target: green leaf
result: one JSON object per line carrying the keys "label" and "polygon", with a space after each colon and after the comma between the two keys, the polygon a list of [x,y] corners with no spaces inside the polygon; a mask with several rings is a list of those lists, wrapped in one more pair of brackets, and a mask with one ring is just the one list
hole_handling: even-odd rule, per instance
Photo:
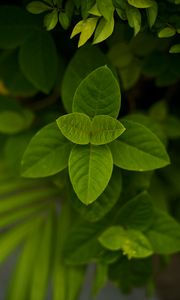
{"label": "green leaf", "polygon": [[87,206],[80,202],[78,198],[75,193],[71,193],[70,197],[72,204],[75,208],[82,216],[82,217],[88,221],[92,222],[96,222],[104,217],[113,207],[117,202],[120,196],[122,188],[122,178],[121,173],[119,168],[113,168],[113,173],[108,185],[103,193],[99,196],[95,202]]}
{"label": "green leaf", "polygon": [[147,235],[152,245],[154,252],[158,253],[159,254],[172,254],[178,252],[180,249],[180,224],[176,222],[173,218],[166,213],[158,210],[156,210],[155,215],[154,221],[150,229],[148,230]]}
{"label": "green leaf", "polygon": [[97,3],[97,7],[102,16],[108,21],[111,20],[114,10],[114,8],[112,0],[105,0],[107,1],[102,0],[98,0],[96,1]]}
{"label": "green leaf", "polygon": [[112,152],[114,164],[121,168],[129,170],[144,171],[152,170],[163,167],[169,164],[169,158],[167,153],[163,145],[156,135],[149,130],[149,129],[142,125],[138,123],[125,120],[127,121],[122,121],[122,123],[126,129],[122,136],[115,141],[110,144],[110,147]]}
{"label": "green leaf", "polygon": [[40,28],[40,24],[39,26],[41,20],[36,16],[30,14],[24,10],[24,9],[17,6],[5,6],[1,5],[0,14],[0,48],[7,49],[12,49],[17,47],[21,45],[27,38],[30,34],[39,28]]}
{"label": "green leaf", "polygon": [[168,38],[174,36],[176,33],[176,29],[173,27],[167,26],[169,27],[165,27],[158,32],[158,37],[161,38]]}
{"label": "green leaf", "polygon": [[142,231],[146,230],[151,226],[154,219],[154,211],[151,199],[148,193],[146,192],[142,192],[136,196],[132,199],[131,199],[119,209],[118,215],[117,219],[119,223],[127,228],[137,229]]}
{"label": "green leaf", "polygon": [[147,18],[148,22],[150,28],[152,28],[153,24],[154,25],[158,15],[158,5],[156,1],[152,1],[152,5],[146,9]]}
{"label": "green leaf", "polygon": [[103,232],[99,238],[100,243],[106,248],[114,251],[122,249],[123,250],[123,254],[127,255],[129,259],[133,257],[136,258],[141,258],[146,257],[152,255],[153,252],[150,244],[147,238],[139,231],[131,229],[130,230],[126,230],[119,226],[112,226],[107,229]]}
{"label": "green leaf", "polygon": [[98,115],[93,118],[92,123],[91,133],[90,142],[95,145],[100,145],[108,143],[114,140],[122,134],[125,130],[124,126],[117,120],[109,116],[103,115]]}
{"label": "green leaf", "polygon": [[148,8],[152,6],[154,1],[152,0],[128,0],[128,3],[133,6],[137,8]]}
{"label": "green leaf", "polygon": [[40,1],[33,1],[29,3],[28,4],[26,7],[26,8],[30,13],[35,14],[39,14],[51,9],[52,8],[48,5]]}
{"label": "green leaf", "polygon": [[44,177],[52,175],[57,173],[67,167],[69,154],[72,147],[72,145],[68,140],[64,138],[57,126],[55,122],[46,126],[39,131],[32,139],[24,154],[22,162],[22,172],[23,176],[28,177],[36,178],[37,177]]}
{"label": "green leaf", "polygon": [[113,74],[110,69],[106,66],[95,69],[93,72],[92,72],[81,82],[76,91],[74,96],[73,109],[74,112],[81,112],[93,117],[100,114],[109,115],[116,118],[119,112],[121,98],[119,85]]}
{"label": "green leaf", "polygon": [[41,31],[37,31],[27,39],[21,47],[19,59],[20,59],[20,66],[22,71],[27,79],[38,89],[48,94],[53,87],[55,83],[57,75],[57,71],[58,61],[55,44],[51,36],[48,32]]}
{"label": "green leaf", "polygon": [[80,47],[86,43],[87,41],[92,35],[96,27],[96,26],[98,19],[97,17],[91,17],[93,18],[88,18],[84,20],[78,22],[75,26],[72,32],[71,37],[72,38],[76,35],[80,33],[80,39],[79,37],[78,47]]}
{"label": "green leaf", "polygon": [[176,44],[172,46],[171,47],[169,51],[171,53],[180,53],[180,43],[178,44]]}
{"label": "green leaf", "polygon": [[109,182],[112,173],[113,167],[112,155],[107,145],[100,146],[96,146],[90,145],[86,146],[82,146],[76,145],[72,150],[69,159],[69,173],[71,182],[76,193],[78,197],[83,203],[87,205],[95,201],[101,194],[105,189]]}
{"label": "green leaf", "polygon": [[70,25],[70,20],[68,14],[64,12],[60,12],[59,15],[59,21],[62,27],[66,30]]}
{"label": "green leaf", "polygon": [[112,15],[111,19],[107,21],[106,19],[102,18],[101,19],[99,22],[95,32],[94,37],[93,44],[96,44],[101,42],[105,40],[113,33],[114,27],[114,16]]}
{"label": "green leaf", "polygon": [[58,13],[57,9],[54,9],[53,11],[45,15],[44,20],[44,25],[46,29],[46,30],[50,31],[50,30],[54,29],[58,22]]}
{"label": "green leaf", "polygon": [[81,2],[81,14],[83,19],[87,19],[87,18],[89,14],[89,9],[94,5],[95,1],[96,0],[89,0],[83,1],[85,0],[80,0]]}
{"label": "green leaf", "polygon": [[91,122],[90,118],[86,115],[82,113],[70,113],[72,114],[64,115],[57,119],[57,124],[63,135],[72,142],[78,144],[88,144],[90,141],[91,126]]}
{"label": "green leaf", "polygon": [[[88,45],[88,46],[83,47],[77,51],[75,55],[66,69],[62,84],[62,100],[65,108],[69,113],[72,112],[73,97],[78,86],[85,77],[91,72],[95,69],[101,66],[106,64],[106,58],[103,54],[98,48],[94,47]],[[71,88],[68,87],[70,86]]]}
{"label": "green leaf", "polygon": [[52,252],[53,238],[52,240],[53,234],[53,221],[54,214],[50,213],[48,216],[40,233],[39,238],[39,243],[38,252],[36,253],[36,257],[34,261],[34,266],[32,274],[32,284],[30,294],[30,299],[33,300],[44,300],[47,294],[48,284],[49,274],[51,266],[52,258]]}
{"label": "green leaf", "polygon": [[140,31],[141,27],[141,14],[139,10],[139,9],[136,8],[129,5],[126,6],[126,11],[128,22],[130,27],[134,28],[134,35],[138,35],[136,34]]}

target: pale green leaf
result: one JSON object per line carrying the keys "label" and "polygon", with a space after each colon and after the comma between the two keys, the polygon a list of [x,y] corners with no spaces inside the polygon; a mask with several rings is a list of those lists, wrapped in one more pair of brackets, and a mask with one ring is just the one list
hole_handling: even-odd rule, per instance
{"label": "pale green leaf", "polygon": [[117,226],[112,226],[107,229],[103,232],[99,238],[100,243],[106,248],[110,250],[114,251],[122,249],[123,253],[127,255],[129,259],[133,257],[136,258],[141,258],[146,257],[152,255],[153,252],[150,244],[147,238],[139,231],[131,229],[127,230],[123,229],[123,227]]}
{"label": "pale green leaf", "polygon": [[92,6],[91,9],[89,11],[90,14],[94,15],[99,17],[102,16],[99,10],[98,9],[97,4],[98,3],[94,4],[93,8]]}
{"label": "pale green leaf", "polygon": [[58,12],[55,8],[53,11],[45,15],[44,20],[44,26],[47,28],[45,29],[49,31],[53,29],[55,29],[53,28],[57,25],[58,21]]}
{"label": "pale green leaf", "polygon": [[90,118],[86,115],[82,113],[70,113],[72,114],[65,115],[57,119],[57,124],[63,135],[72,142],[78,144],[88,144],[90,141],[91,126],[91,122]]}
{"label": "pale green leaf", "polygon": [[107,1],[101,0],[97,0],[96,3],[97,3],[97,7],[102,16],[107,20],[110,20],[112,17],[114,10],[114,8],[112,0],[105,0]]}
{"label": "pale green leaf", "polygon": [[83,28],[83,22],[85,21],[82,20],[78,22],[73,29],[72,33],[71,34],[70,38],[72,38],[78,34],[81,33],[81,32]]}
{"label": "pale green leaf", "polygon": [[26,7],[27,10],[31,13],[35,14],[39,14],[51,9],[51,7],[47,4],[44,3],[40,1],[33,1],[29,3],[28,4]]}
{"label": "pale green leaf", "polygon": [[95,32],[94,37],[93,44],[96,44],[101,42],[105,40],[113,33],[114,27],[114,17],[112,14],[112,17],[107,21],[106,19],[102,18],[101,19],[99,22]]}
{"label": "pale green leaf", "polygon": [[55,123],[51,123],[40,130],[32,139],[24,154],[22,161],[22,173],[24,177],[44,177],[52,175],[57,173],[67,167],[69,154],[72,147],[72,144],[63,136]]}
{"label": "pale green leaf", "polygon": [[171,53],[180,53],[180,43],[178,44],[176,44],[172,46],[171,47],[169,51]]}
{"label": "pale green leaf", "polygon": [[158,37],[161,38],[168,38],[174,36],[176,33],[176,29],[173,27],[167,26],[169,27],[165,27],[158,32]]}
{"label": "pale green leaf", "polygon": [[159,254],[172,254],[178,252],[180,249],[180,224],[174,220],[171,216],[164,212],[159,210],[156,210],[154,221],[151,228],[148,230],[147,235],[152,245],[154,252],[158,253]]}
{"label": "pale green leaf", "polygon": [[133,6],[137,8],[148,8],[152,6],[154,1],[152,0],[128,0],[128,3]]}
{"label": "pale green leaf", "polygon": [[74,96],[73,109],[74,112],[81,112],[93,117],[100,114],[109,115],[116,118],[119,112],[121,100],[121,97],[119,85],[111,70],[107,66],[103,66],[98,68],[91,73],[83,80],[81,82],[76,91]]}
{"label": "pale green leaf", "polygon": [[96,26],[98,19],[97,17],[92,17],[94,18],[89,18],[83,21],[83,24],[79,40],[78,45],[78,47],[80,47],[86,43],[87,41],[92,35],[93,34],[96,27]]}
{"label": "pale green leaf", "polygon": [[134,35],[137,35],[138,31],[139,32],[141,28],[141,12],[136,8],[129,5],[126,6],[126,11],[128,22],[130,27],[134,28]]}
{"label": "pale green leaf", "polygon": [[90,145],[86,146],[82,146],[76,145],[72,150],[70,154],[69,161],[69,173],[71,182],[76,193],[78,197],[83,203],[87,205],[95,201],[102,193],[105,189],[110,179],[112,173],[113,165],[112,156],[110,150],[107,145],[97,146]]}
{"label": "pale green leaf", "polygon": [[117,120],[109,116],[103,115],[98,115],[93,118],[92,123],[91,133],[90,142],[95,145],[100,145],[108,143],[114,140],[118,137],[125,131],[125,127]]}
{"label": "pale green leaf", "polygon": [[158,14],[158,5],[156,1],[152,1],[152,5],[148,8],[146,10],[147,17],[148,23],[150,28],[152,28],[152,27],[154,24],[157,18]]}
{"label": "pale green leaf", "polygon": [[114,164],[124,169],[138,171],[145,171],[152,170],[163,167],[169,164],[169,158],[164,146],[155,134],[151,132],[148,128],[138,123],[131,121],[121,121],[126,129],[126,131],[118,139],[110,144],[110,147],[112,152]]}

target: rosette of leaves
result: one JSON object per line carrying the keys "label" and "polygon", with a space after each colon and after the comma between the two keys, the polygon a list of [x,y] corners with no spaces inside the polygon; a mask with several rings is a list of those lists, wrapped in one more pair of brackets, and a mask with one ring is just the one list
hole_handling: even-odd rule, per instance
{"label": "rosette of leaves", "polygon": [[113,169],[113,164],[123,169],[137,171],[145,171],[152,170],[166,166],[169,162],[168,155],[163,145],[155,134],[147,128],[138,123],[126,120],[121,121],[116,120],[119,114],[121,98],[119,84],[113,73],[107,66],[103,66],[96,69],[83,79],[77,88],[74,95],[72,109],[73,112],[58,118],[56,122],[50,124],[43,128],[34,136],[26,150],[22,162],[22,172],[23,176],[36,178],[49,176],[57,173],[68,167],[69,176],[74,190],[80,200],[87,205],[95,201],[103,192],[109,183]]}

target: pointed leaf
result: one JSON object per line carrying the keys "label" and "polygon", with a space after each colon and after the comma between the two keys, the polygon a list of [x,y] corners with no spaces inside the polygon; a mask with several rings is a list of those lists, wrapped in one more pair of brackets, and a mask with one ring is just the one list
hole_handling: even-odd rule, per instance
{"label": "pointed leaf", "polygon": [[128,0],[128,3],[133,6],[137,8],[147,8],[152,6],[154,1],[152,0]]}
{"label": "pointed leaf", "polygon": [[134,35],[138,35],[136,34],[140,31],[141,27],[141,14],[139,10],[139,9],[136,8],[129,5],[126,6],[126,11],[128,22],[130,27],[134,28]]}
{"label": "pointed leaf", "polygon": [[110,20],[113,14],[114,10],[114,8],[112,0],[105,0],[107,1],[102,0],[98,0],[96,1],[97,3],[97,7],[102,16],[107,20]]}
{"label": "pointed leaf", "polygon": [[78,197],[83,203],[87,205],[95,201],[101,194],[105,189],[110,179],[112,173],[113,165],[112,156],[108,146],[105,145],[101,146],[97,146],[90,145],[86,146],[75,146],[72,150],[69,159],[69,173],[72,185]]}
{"label": "pointed leaf", "polygon": [[82,113],[70,113],[72,114],[65,115],[57,119],[57,124],[63,135],[72,142],[78,144],[87,144],[90,142],[91,122],[90,118],[86,115]]}
{"label": "pointed leaf", "polygon": [[28,4],[26,7],[27,10],[31,13],[35,14],[39,14],[44,12],[52,8],[47,4],[44,3],[40,1],[33,1],[29,3]]}
{"label": "pointed leaf", "polygon": [[114,17],[112,14],[112,17],[107,21],[106,19],[102,18],[101,18],[100,22],[99,22],[95,32],[94,37],[93,44],[96,44],[101,42],[105,40],[113,33],[114,27]]}
{"label": "pointed leaf", "polygon": [[114,140],[122,134],[125,130],[124,126],[117,120],[109,116],[103,115],[98,115],[93,118],[92,123],[91,135],[90,142],[95,145],[100,145],[108,143]]}
{"label": "pointed leaf", "polygon": [[156,1],[153,1],[153,2],[152,6],[146,9],[147,18],[150,29],[154,24],[157,18],[158,12],[158,5]]}
{"label": "pointed leaf", "polygon": [[121,98],[119,85],[112,72],[107,66],[97,68],[97,69],[91,73],[81,82],[76,91],[74,96],[73,109],[74,112],[82,112],[92,117],[100,114],[109,115],[116,118],[119,112]]}
{"label": "pointed leaf", "polygon": [[49,31],[53,29],[55,29],[53,28],[57,25],[58,21],[58,13],[57,9],[54,9],[53,11],[45,15],[44,20],[44,26],[47,28],[45,29]]}
{"label": "pointed leaf", "polygon": [[110,144],[110,147],[112,152],[114,164],[124,169],[130,170],[143,171],[151,170],[163,167],[169,164],[169,158],[164,146],[154,133],[152,133],[149,129],[142,125],[138,123],[131,121],[124,120],[122,123],[127,130],[122,134],[120,138]]}
{"label": "pointed leaf", "polygon": [[72,144],[63,136],[55,123],[51,123],[40,130],[32,139],[24,154],[22,161],[22,173],[24,177],[32,177],[32,178],[49,176],[57,173],[67,167],[69,154],[72,147]]}

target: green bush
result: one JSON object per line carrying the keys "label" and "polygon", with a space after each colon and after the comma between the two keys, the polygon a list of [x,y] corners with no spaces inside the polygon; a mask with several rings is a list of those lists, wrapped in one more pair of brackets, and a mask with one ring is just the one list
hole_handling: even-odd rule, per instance
{"label": "green bush", "polygon": [[95,264],[95,269],[92,288],[92,298],[110,280],[125,293],[130,292],[135,287],[144,286],[149,294],[154,292],[156,286],[153,269],[153,256],[158,255],[162,264],[180,250],[180,193],[179,152],[180,148],[179,93],[180,67],[180,0],[68,0],[20,1],[13,5],[9,0],[0,6],[0,203],[0,260],[1,264],[17,248],[17,262],[7,290],[7,300],[45,300],[49,285],[52,300],[77,300],[84,281],[86,269],[89,264]]}

